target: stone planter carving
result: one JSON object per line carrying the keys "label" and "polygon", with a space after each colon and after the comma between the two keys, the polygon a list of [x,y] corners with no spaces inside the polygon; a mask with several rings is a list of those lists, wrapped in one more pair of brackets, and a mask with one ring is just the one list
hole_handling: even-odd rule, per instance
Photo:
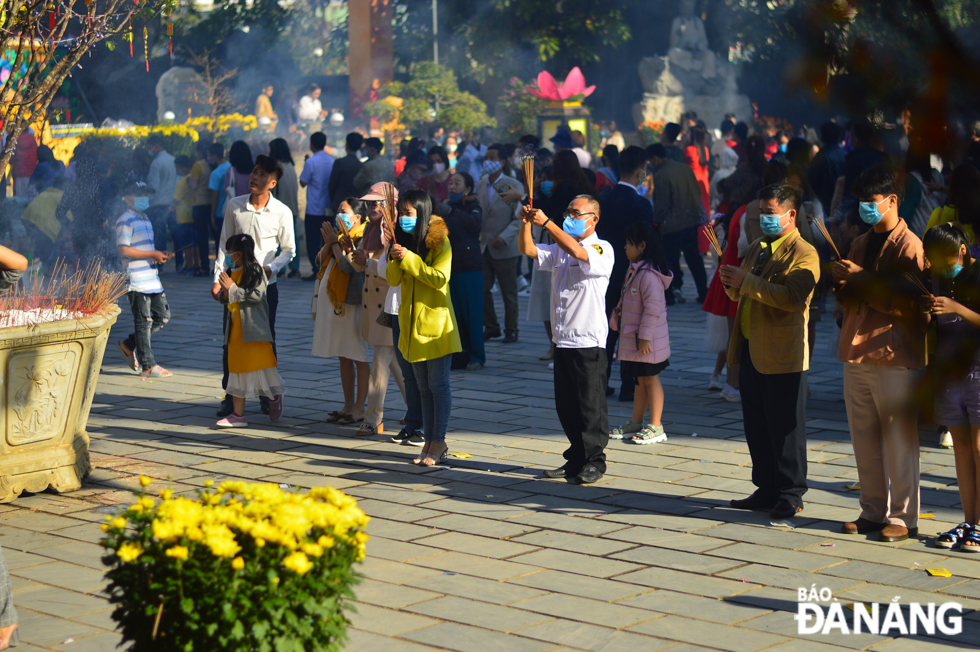
{"label": "stone planter carving", "polygon": [[91,469],[86,428],[110,329],[121,311],[117,306],[111,305],[103,311],[81,319],[56,321],[36,325],[0,329],[0,488],[0,503],[11,502],[24,491],[38,492],[50,487],[60,492],[77,490]]}

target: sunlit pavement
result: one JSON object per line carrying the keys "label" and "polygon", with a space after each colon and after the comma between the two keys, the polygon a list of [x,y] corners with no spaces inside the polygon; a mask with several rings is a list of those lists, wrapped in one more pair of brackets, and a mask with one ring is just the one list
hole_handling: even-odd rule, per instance
{"label": "sunlit pavement", "polygon": [[[647,446],[610,442],[608,475],[591,487],[537,479],[542,469],[560,466],[565,441],[554,411],[551,371],[538,358],[547,348],[542,324],[522,322],[518,344],[489,343],[487,367],[477,372],[454,371],[450,451],[466,455],[442,467],[424,470],[408,463],[418,449],[389,443],[405,407],[393,384],[388,394],[385,437],[355,438],[354,429],[325,424],[325,416],[342,405],[337,362],[310,357],[312,284],[283,279],[277,329],[281,373],[288,385],[285,417],[275,425],[249,404],[250,427],[232,432],[213,429],[221,376],[221,312],[209,295],[209,281],[168,274],[164,278],[174,317],[153,342],[158,362],[172,370],[175,377],[147,382],[129,372],[114,345],[131,325],[127,306],[112,333],[89,426],[94,469],[80,492],[28,495],[0,508],[0,542],[11,573],[23,640],[18,650],[112,651],[119,641],[104,597],[99,525],[113,506],[129,502],[139,473],[160,479],[150,489],[193,492],[208,479],[242,478],[305,487],[328,484],[352,494],[373,520],[348,650],[542,651],[547,650],[827,650],[836,647],[897,651],[976,646],[980,626],[980,558],[930,547],[927,537],[962,519],[951,452],[937,448],[934,428],[922,427],[922,519],[919,538],[891,545],[838,533],[840,523],[858,516],[857,492],[845,487],[857,481],[841,393],[841,366],[829,349],[832,323],[829,314],[820,322],[808,402],[809,482],[805,511],[788,526],[772,524],[766,514],[731,510],[727,501],[751,493],[749,457],[742,433],[740,408],[706,387],[715,356],[702,352],[703,315],[687,287],[688,303],[669,308],[673,355],[665,374],[667,443]],[[840,633],[797,635],[798,589],[827,588],[840,603],[891,603],[961,603],[965,614],[960,635],[908,636]],[[610,425],[627,423],[632,406],[610,398]],[[945,567],[953,577],[930,577],[925,567]]]}

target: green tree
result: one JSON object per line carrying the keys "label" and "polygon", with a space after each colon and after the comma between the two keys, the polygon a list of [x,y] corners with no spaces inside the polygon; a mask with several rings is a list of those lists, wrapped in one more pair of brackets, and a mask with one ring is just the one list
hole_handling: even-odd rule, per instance
{"label": "green tree", "polygon": [[[486,104],[471,94],[460,90],[455,74],[446,68],[430,61],[420,63],[414,68],[410,82],[391,82],[381,89],[381,98],[394,97],[400,98],[401,102],[396,121],[419,131],[427,124],[438,123],[449,129],[470,130],[484,126],[496,126],[496,121],[486,114]],[[383,110],[389,113],[391,104],[387,104]],[[370,105],[367,112],[371,114],[374,109]]]}

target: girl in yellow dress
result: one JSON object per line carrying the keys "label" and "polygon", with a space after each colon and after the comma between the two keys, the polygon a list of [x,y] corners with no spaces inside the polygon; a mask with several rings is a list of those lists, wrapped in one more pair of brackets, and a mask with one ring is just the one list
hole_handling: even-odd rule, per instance
{"label": "girl in yellow dress", "polygon": [[225,330],[228,353],[229,376],[227,393],[233,397],[234,412],[216,423],[218,428],[247,427],[248,423],[244,415],[245,399],[265,396],[270,399],[270,420],[277,421],[283,413],[283,382],[277,370],[277,360],[273,350],[265,274],[254,253],[254,241],[250,235],[234,235],[227,240],[226,248],[232,263],[232,268],[219,275],[219,282],[227,301],[225,317],[227,321]]}

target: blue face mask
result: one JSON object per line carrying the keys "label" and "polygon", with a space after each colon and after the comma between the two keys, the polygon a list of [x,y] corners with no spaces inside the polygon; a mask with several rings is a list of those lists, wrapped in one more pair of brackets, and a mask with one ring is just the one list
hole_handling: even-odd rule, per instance
{"label": "blue face mask", "polygon": [[550,197],[553,187],[553,181],[542,181],[540,184],[540,189],[544,196]]}
{"label": "blue face mask", "polygon": [[134,207],[136,210],[141,212],[147,210],[150,206],[148,197],[136,197],[134,200]]}
{"label": "blue face mask", "polygon": [[878,210],[878,206],[882,203],[888,200],[888,196],[880,202],[860,202],[859,207],[859,214],[862,220],[866,223],[873,226],[882,220],[885,215]]}
{"label": "blue face mask", "polygon": [[782,153],[786,153],[788,150],[788,144],[786,143],[782,143],[778,146],[778,150]]}
{"label": "blue face mask", "polygon": [[948,279],[952,279],[958,276],[964,269],[963,265],[958,264],[954,264],[954,265],[945,270],[942,275]]}
{"label": "blue face mask", "polygon": [[403,232],[410,234],[414,233],[417,222],[417,216],[398,216],[398,225]]}
{"label": "blue face mask", "polygon": [[351,214],[343,213],[339,213],[338,218],[342,220],[344,224],[349,230],[352,226],[354,216]]}
{"label": "blue face mask", "polygon": [[563,229],[565,233],[573,237],[581,237],[587,229],[587,221],[584,219],[576,219],[569,217],[565,217],[563,224]]}
{"label": "blue face mask", "polygon": [[465,194],[461,192],[448,192],[448,202],[451,204],[457,204],[461,202]]}
{"label": "blue face mask", "polygon": [[640,195],[645,197],[648,191],[647,185],[643,184],[637,188],[637,193]]}
{"label": "blue face mask", "polygon": [[778,236],[785,227],[780,225],[781,220],[789,214],[789,211],[781,215],[769,214],[760,214],[760,227],[766,237],[773,237]]}

